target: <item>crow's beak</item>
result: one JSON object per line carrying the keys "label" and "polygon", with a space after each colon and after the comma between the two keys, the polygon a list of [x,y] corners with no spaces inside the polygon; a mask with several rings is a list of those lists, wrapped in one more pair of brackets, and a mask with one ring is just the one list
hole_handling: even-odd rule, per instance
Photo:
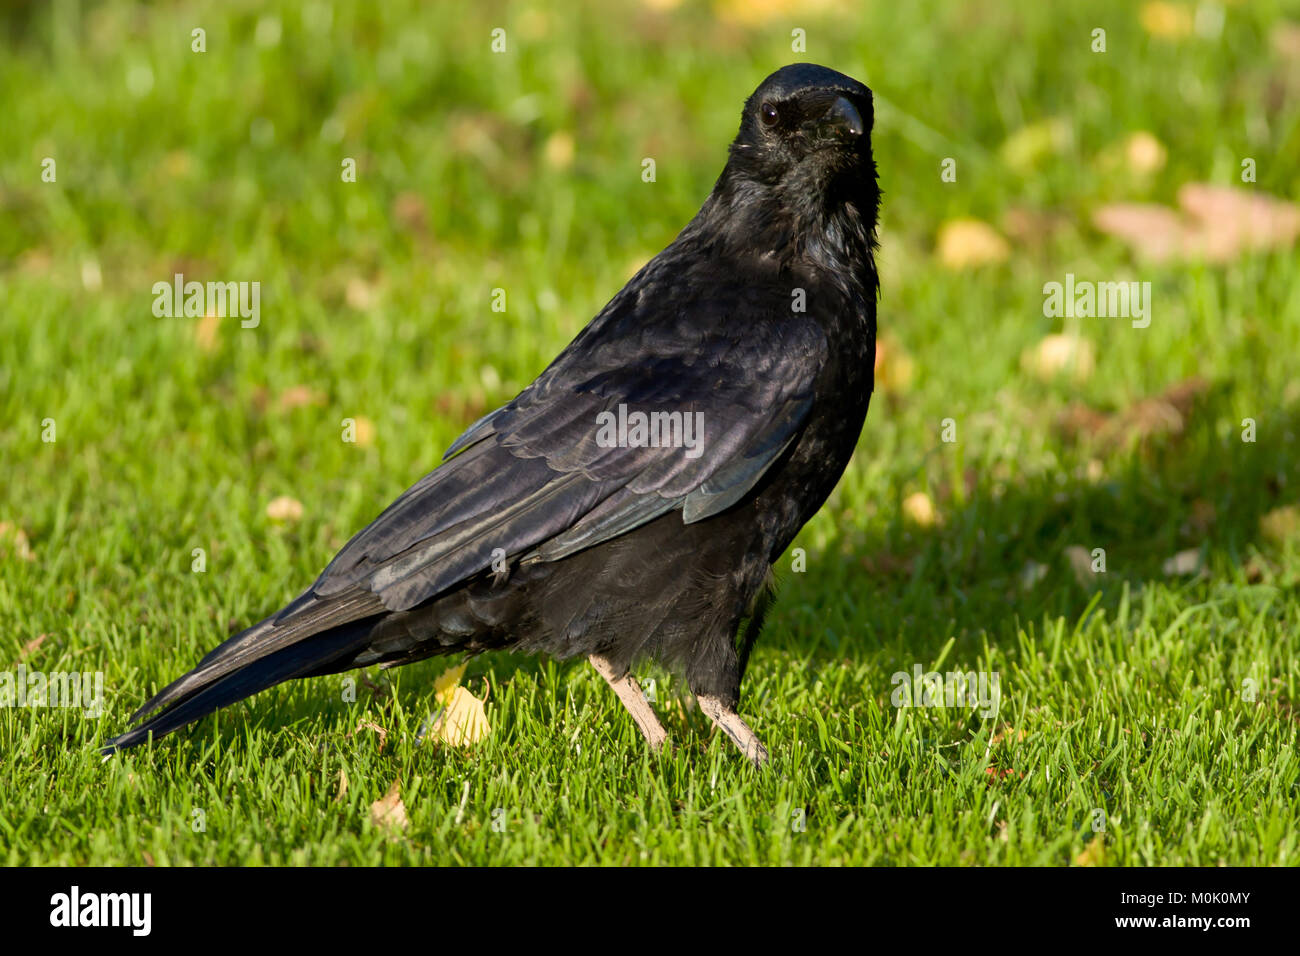
{"label": "crow's beak", "polygon": [[833,101],[820,121],[821,128],[831,135],[843,141],[850,141],[859,137],[865,132],[865,125],[859,111],[850,100],[843,96],[837,96]]}

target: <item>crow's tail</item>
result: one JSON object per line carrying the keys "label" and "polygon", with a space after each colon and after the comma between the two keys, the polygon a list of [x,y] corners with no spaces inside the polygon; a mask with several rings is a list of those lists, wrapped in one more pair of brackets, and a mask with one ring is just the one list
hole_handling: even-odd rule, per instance
{"label": "crow's tail", "polygon": [[230,704],[285,681],[346,670],[368,643],[375,618],[345,619],[363,610],[355,604],[340,622],[335,623],[340,615],[325,613],[329,609],[309,607],[294,620],[285,621],[285,611],[271,617],[229,639],[206,656],[199,665],[158,693],[131,716],[132,722],[152,712],[159,711],[134,728],[103,743],[102,752],[109,753],[145,742],[149,737],[159,738]]}

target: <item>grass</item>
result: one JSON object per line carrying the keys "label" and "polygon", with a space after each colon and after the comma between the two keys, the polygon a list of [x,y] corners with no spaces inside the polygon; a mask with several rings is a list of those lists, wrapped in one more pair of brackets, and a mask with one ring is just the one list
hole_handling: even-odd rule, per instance
{"label": "grass", "polygon": [[[1299,839],[1296,634],[1300,538],[1285,522],[1300,487],[1300,291],[1293,248],[1243,255],[1226,264],[1148,264],[1089,225],[1095,208],[1117,199],[1171,203],[1184,182],[1236,183],[1242,156],[1258,160],[1258,191],[1300,200],[1300,79],[1276,38],[1297,3],[1226,3],[1219,33],[1159,36],[1131,2],[872,5],[588,4],[483,3],[445,16],[416,3],[57,3],[0,13],[0,82],[9,146],[0,160],[0,632],[3,667],[105,673],[105,713],[0,706],[0,862],[11,864],[1295,864]],[[648,667],[676,752],[653,758],[605,685],[587,666],[497,655],[471,661],[465,683],[487,699],[493,734],[471,750],[416,743],[443,660],[368,675],[349,702],[337,677],[274,688],[170,740],[102,762],[95,749],[149,695],[226,636],[296,595],[352,533],[431,466],[468,421],[513,396],[694,213],[720,168],[744,98],[772,68],[805,57],[854,74],[877,91],[876,153],[885,190],[880,325],[892,351],[855,460],[827,505],[778,567],[782,594],[752,661],[740,708],[773,751],[771,767],[756,773],[718,738],[672,676]],[[1042,285],[1066,274],[1152,282],[1153,323],[1044,318]],[[261,282],[261,326],[153,316],[151,286],[179,271],[194,278]],[[998,672],[1000,712],[892,707],[891,674],[922,669]],[[990,222],[1010,237],[1010,258],[974,270],[946,269],[934,252],[942,224],[964,216]],[[1021,354],[1057,331],[1081,332],[1098,350],[1092,375],[1043,379],[1022,369]],[[1138,435],[1147,399],[1195,376],[1209,387],[1175,419]],[[1139,130],[1165,146],[1165,167],[1143,177],[1112,157]],[[1131,419],[1118,440],[1061,429],[1062,415],[1079,407]],[[398,781],[409,824],[400,831],[374,825],[369,810]],[[1106,573],[1076,575],[1066,550],[1106,550]],[[273,522],[265,509],[279,495],[302,502],[300,521]],[[1204,572],[1168,575],[1164,562],[1194,548]],[[368,422],[369,442],[340,441],[343,418]],[[908,517],[919,492],[935,505],[934,524]],[[957,183],[939,181],[942,158],[957,158]],[[807,30],[807,54],[790,53],[792,28]],[[495,26],[507,28],[507,53],[488,49]],[[1070,133],[1034,148],[1053,119]],[[357,159],[357,183],[341,182],[342,158]],[[1089,50],[1095,27],[1107,29],[1107,53]],[[206,53],[190,52],[193,28],[206,29]],[[57,182],[40,181],[43,158],[56,159]],[[1257,421],[1257,442],[1241,441],[1243,418]]]}

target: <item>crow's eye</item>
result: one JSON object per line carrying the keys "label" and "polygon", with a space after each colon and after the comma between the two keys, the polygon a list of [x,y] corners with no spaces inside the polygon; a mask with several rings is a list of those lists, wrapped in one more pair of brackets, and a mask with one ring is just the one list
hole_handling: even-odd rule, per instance
{"label": "crow's eye", "polygon": [[780,118],[779,112],[775,106],[770,103],[763,103],[760,109],[760,115],[762,124],[766,127],[771,127],[776,125]]}

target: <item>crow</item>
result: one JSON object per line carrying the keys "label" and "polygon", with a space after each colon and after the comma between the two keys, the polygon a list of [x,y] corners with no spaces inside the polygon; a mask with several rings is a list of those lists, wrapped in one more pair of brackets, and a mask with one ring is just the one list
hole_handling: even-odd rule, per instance
{"label": "crow", "polygon": [[224,706],[290,679],[326,675],[372,665],[395,666],[439,655],[507,649],[564,659],[585,656],[618,696],[654,750],[668,737],[631,673],[633,664],[653,659],[683,677],[704,713],[757,765],[768,752],[737,712],[741,680],[772,596],[772,566],[830,494],[856,449],[873,388],[878,280],[874,260],[880,192],[869,138],[874,114],[872,91],[847,75],[813,64],[793,64],[770,74],[747,100],[725,167],[704,204],[673,242],[641,269],[527,388],[468,428],[442,460],[345,545],[310,587],[287,606],[221,644],[141,707],[130,720],[153,716],[102,745],[106,753],[168,734]]}

